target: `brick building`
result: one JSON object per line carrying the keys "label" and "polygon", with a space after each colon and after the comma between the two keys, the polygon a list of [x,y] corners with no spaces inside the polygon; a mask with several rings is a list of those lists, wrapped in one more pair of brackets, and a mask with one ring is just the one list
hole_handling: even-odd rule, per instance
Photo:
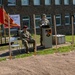
{"label": "brick building", "polygon": [[[53,33],[54,35],[54,22],[53,18],[54,14],[56,16],[56,20],[57,32],[59,34],[71,34],[71,27],[72,29],[71,24],[71,15],[74,15],[74,19],[75,17],[75,0],[0,0],[0,6],[3,5],[4,5],[5,10],[11,15],[18,14],[20,15],[20,21],[21,29],[25,23],[26,24],[27,24],[29,28],[29,30],[33,31],[31,30],[33,30],[33,25],[34,23],[33,18],[33,14],[35,14],[35,19],[37,32],[39,30],[39,26],[38,22],[40,19],[42,14],[44,13],[46,14],[48,19],[50,20],[50,24],[52,28]],[[75,18],[74,20],[74,25],[75,23]]]}

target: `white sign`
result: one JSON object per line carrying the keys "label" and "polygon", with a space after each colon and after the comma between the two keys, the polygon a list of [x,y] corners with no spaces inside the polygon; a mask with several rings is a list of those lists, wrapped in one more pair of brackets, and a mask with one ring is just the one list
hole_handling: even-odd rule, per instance
{"label": "white sign", "polygon": [[10,15],[10,16],[14,21],[14,22],[20,26],[20,15],[18,14],[14,15]]}

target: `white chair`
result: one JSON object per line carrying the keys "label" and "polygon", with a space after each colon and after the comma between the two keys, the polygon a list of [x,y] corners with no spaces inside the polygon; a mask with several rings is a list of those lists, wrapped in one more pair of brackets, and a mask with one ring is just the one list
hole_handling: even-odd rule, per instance
{"label": "white chair", "polygon": [[[18,41],[18,38],[16,37],[12,37],[11,36],[10,41],[12,44],[11,43],[11,48],[15,48],[16,47],[19,51],[20,49],[20,45]],[[21,51],[20,50],[20,52],[21,52]]]}

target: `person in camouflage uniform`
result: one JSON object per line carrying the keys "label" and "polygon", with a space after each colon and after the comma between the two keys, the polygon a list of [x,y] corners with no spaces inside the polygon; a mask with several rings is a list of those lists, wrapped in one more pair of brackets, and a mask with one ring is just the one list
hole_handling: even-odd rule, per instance
{"label": "person in camouflage uniform", "polygon": [[43,46],[42,41],[43,41],[42,34],[42,28],[44,25],[48,25],[50,28],[50,23],[48,19],[46,18],[46,14],[44,14],[41,16],[40,25],[40,42],[41,46]]}
{"label": "person in camouflage uniform", "polygon": [[50,23],[48,19],[46,18],[46,14],[44,14],[41,16],[40,25],[40,26],[45,25],[50,25]]}
{"label": "person in camouflage uniform", "polygon": [[26,53],[29,53],[28,44],[29,43],[33,43],[33,48],[35,48],[35,41],[36,40],[32,39],[31,34],[27,31],[27,27],[26,24],[23,28],[22,35],[22,42],[26,48]]}

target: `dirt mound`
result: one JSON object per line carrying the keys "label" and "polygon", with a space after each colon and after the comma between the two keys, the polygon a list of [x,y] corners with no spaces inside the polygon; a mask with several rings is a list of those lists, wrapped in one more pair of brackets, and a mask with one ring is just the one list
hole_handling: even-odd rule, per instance
{"label": "dirt mound", "polygon": [[59,53],[48,55],[42,55],[32,56],[30,57],[17,59],[5,61],[0,62],[0,75],[75,75],[75,51],[72,52],[60,54]]}

